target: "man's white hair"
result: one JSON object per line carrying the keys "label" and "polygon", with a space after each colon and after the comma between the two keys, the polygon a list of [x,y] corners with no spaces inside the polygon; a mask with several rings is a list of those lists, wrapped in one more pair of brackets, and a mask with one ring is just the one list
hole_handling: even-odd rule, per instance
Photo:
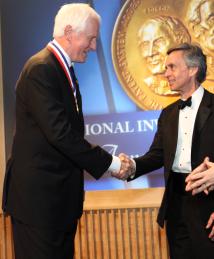
{"label": "man's white hair", "polygon": [[59,10],[55,18],[55,21],[53,33],[53,37],[60,37],[64,35],[64,31],[66,26],[68,25],[72,26],[72,29],[77,32],[83,31],[86,27],[88,19],[95,19],[100,23],[101,19],[99,15],[96,11],[87,4],[81,3],[70,3],[72,4],[67,4],[62,6]]}

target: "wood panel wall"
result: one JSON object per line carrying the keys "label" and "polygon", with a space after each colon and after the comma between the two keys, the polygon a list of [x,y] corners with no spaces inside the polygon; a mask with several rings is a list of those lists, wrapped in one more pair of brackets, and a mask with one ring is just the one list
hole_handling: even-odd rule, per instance
{"label": "wood panel wall", "polygon": [[[153,189],[133,190],[99,191],[86,193],[86,197],[83,216],[81,218],[78,227],[75,242],[75,259],[169,259],[165,230],[158,227],[156,220],[158,209],[162,195],[164,189],[158,188]],[[1,214],[0,219],[0,259],[14,259],[13,248],[11,225],[9,217],[5,218]]]}

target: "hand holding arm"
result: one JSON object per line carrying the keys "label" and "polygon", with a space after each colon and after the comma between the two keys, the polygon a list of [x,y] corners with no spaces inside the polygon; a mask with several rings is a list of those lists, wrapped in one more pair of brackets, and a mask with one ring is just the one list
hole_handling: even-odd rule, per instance
{"label": "hand holding arm", "polygon": [[194,195],[203,191],[207,194],[212,190],[214,190],[214,163],[210,162],[208,157],[207,157],[203,160],[205,161],[194,170],[192,172],[186,179],[187,184],[186,187],[186,191],[192,191],[193,196]]}

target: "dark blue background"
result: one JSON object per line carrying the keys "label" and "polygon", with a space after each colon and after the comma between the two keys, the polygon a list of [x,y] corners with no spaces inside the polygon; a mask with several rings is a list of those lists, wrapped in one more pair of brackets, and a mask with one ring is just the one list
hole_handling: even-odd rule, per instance
{"label": "dark blue background", "polygon": [[[126,120],[135,123],[137,119],[146,120],[157,119],[160,111],[148,112],[140,110],[135,104],[126,94],[117,79],[113,66],[111,56],[111,39],[114,26],[116,19],[124,1],[118,0],[107,1],[105,0],[95,0],[93,1],[74,1],[77,2],[85,2],[91,4],[102,17],[100,36],[97,43],[97,51],[90,54],[85,64],[75,64],[75,69],[79,82],[83,100],[83,107],[86,124],[97,122],[97,123],[113,121],[118,122]],[[6,135],[6,152],[7,158],[9,157],[12,143],[14,125],[15,83],[24,64],[27,59],[46,45],[52,38],[52,33],[55,15],[61,5],[67,2],[52,0],[39,0],[35,1],[23,0],[4,0],[1,4],[2,48],[3,70],[4,100]],[[155,130],[146,132],[137,132],[130,134],[110,134],[106,136],[101,135],[91,136],[86,136],[90,142],[103,146],[110,143],[118,146],[116,153],[124,152],[130,155],[139,154],[143,154],[148,148],[153,138]],[[120,188],[138,188],[159,186],[163,186],[163,177],[161,173],[156,172],[148,176],[142,177],[128,184],[105,175],[98,181],[96,181],[86,174],[86,178],[85,185],[87,190]]]}

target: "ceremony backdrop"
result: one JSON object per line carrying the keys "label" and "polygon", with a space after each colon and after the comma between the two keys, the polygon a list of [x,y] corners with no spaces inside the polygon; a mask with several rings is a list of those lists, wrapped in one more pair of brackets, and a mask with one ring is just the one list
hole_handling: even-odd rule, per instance
{"label": "ceremony backdrop", "polygon": [[[166,81],[163,76],[166,51],[173,43],[186,41],[209,42],[203,46],[209,55],[209,79],[204,85],[212,92],[213,79],[212,75],[214,50],[213,46],[214,40],[209,38],[213,33],[202,32],[207,41],[203,41],[198,23],[191,17],[195,7],[200,12],[200,8],[204,8],[209,17],[213,17],[213,0],[205,1],[205,7],[199,5],[201,1],[191,0],[155,0],[123,0],[92,0],[90,1],[70,1],[74,2],[86,2],[95,8],[102,18],[100,35],[97,44],[97,51],[90,54],[85,64],[75,64],[75,69],[78,79],[82,95],[85,118],[85,129],[86,137],[90,142],[100,145],[112,154],[117,155],[122,152],[134,157],[140,156],[148,150],[157,128],[157,122],[161,109],[178,98],[177,93],[171,92]],[[54,17],[57,11],[66,2],[61,0],[39,0],[35,1],[23,0],[4,0],[2,4],[2,41],[3,75],[6,136],[6,154],[9,158],[11,148],[14,124],[15,83],[26,60],[32,55],[45,46],[52,38],[52,33]],[[85,190],[136,188],[164,186],[163,180],[162,169],[129,183],[114,179],[106,173],[100,180],[96,181],[86,173],[85,182]],[[212,30],[214,25],[212,20],[206,22]]]}

